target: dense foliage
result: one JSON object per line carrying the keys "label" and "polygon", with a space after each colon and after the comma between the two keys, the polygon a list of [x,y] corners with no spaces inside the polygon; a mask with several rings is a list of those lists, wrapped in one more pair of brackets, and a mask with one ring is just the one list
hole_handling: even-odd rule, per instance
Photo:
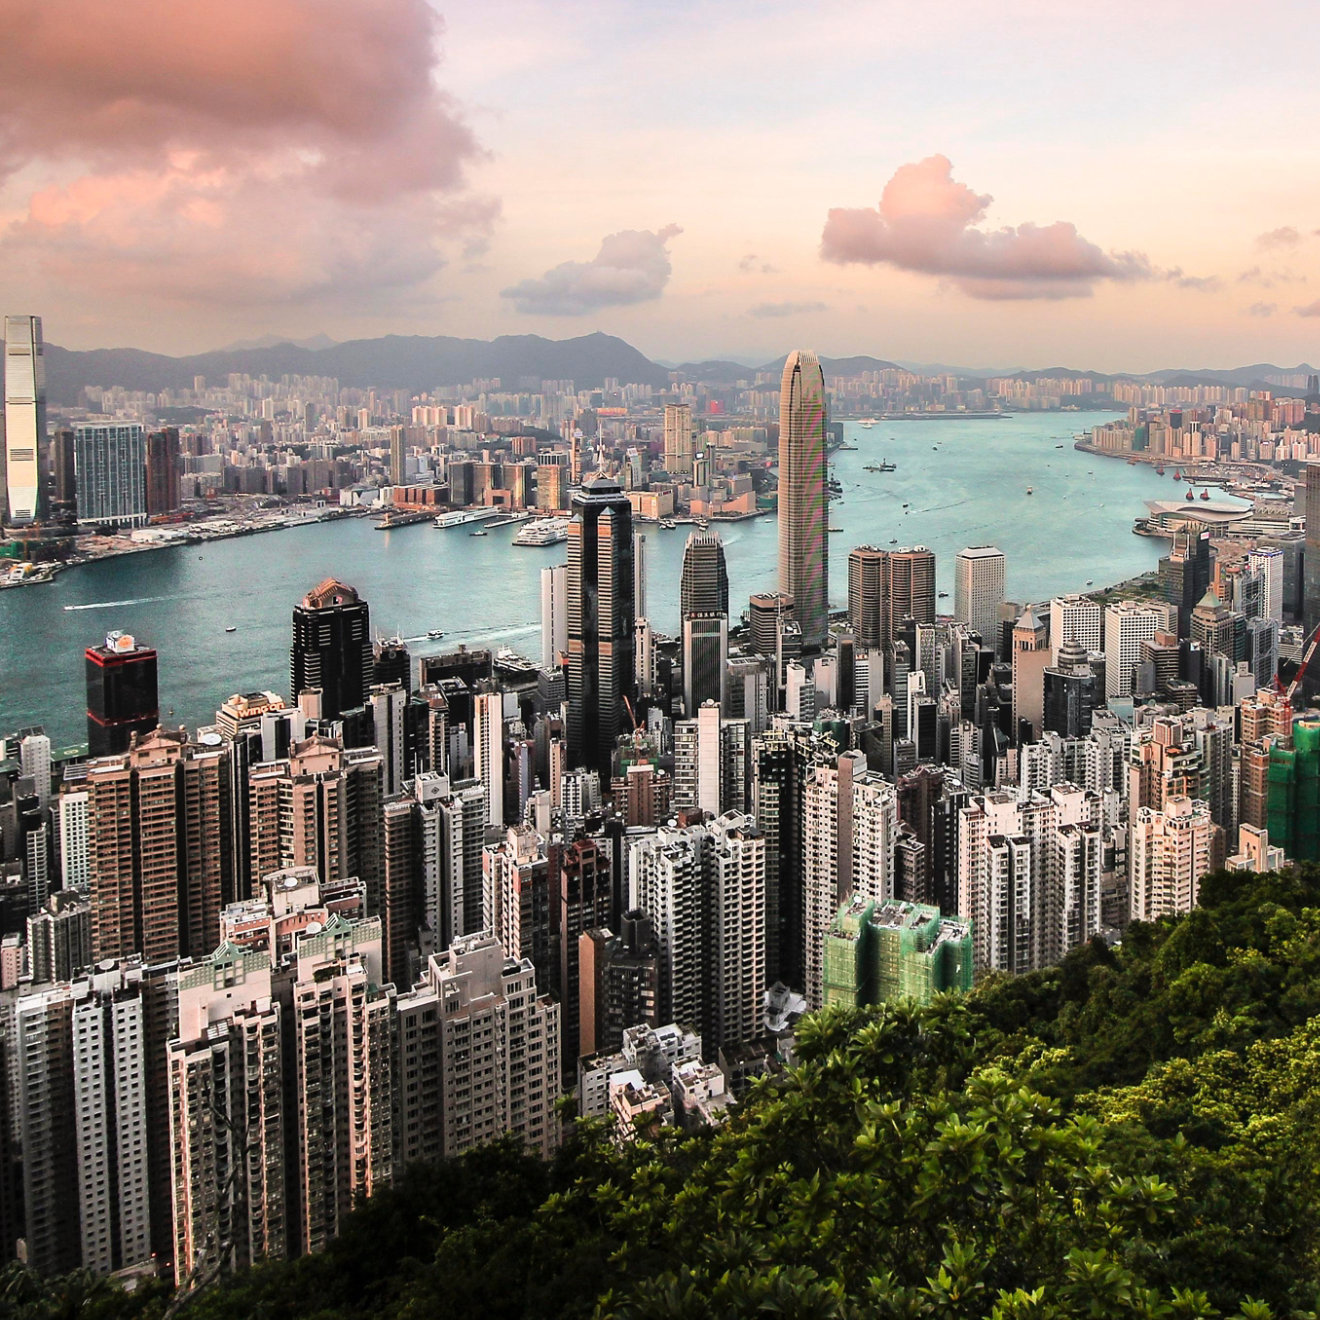
{"label": "dense foliage", "polygon": [[1320,897],[1320,871],[1273,876],[1215,876],[1203,887],[1203,907],[1183,918],[1130,929],[1121,949],[1087,945],[1054,970],[1016,979],[992,978],[967,1000],[822,1014],[802,1026],[799,1067],[756,1089],[720,1132],[641,1143],[624,1155],[586,1125],[548,1167],[505,1142],[435,1169],[419,1169],[362,1208],[344,1235],[320,1257],[263,1266],[181,1303],[160,1290],[129,1298],[82,1276],[42,1283],[15,1266],[0,1281],[0,1312],[35,1320],[154,1320],[171,1312],[195,1320],[427,1320],[431,1317],[704,1317],[777,1313],[805,1317],[995,1317],[1000,1320],[1076,1317],[1303,1317],[1320,1309]]}

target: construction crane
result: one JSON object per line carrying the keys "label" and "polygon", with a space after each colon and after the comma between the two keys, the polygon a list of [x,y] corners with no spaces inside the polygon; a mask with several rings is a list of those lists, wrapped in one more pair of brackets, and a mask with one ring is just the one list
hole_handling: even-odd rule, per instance
{"label": "construction crane", "polygon": [[[1295,676],[1284,694],[1290,704],[1307,671],[1309,665],[1320,643],[1320,624],[1311,633],[1298,670]],[[1275,681],[1276,689],[1280,691],[1284,691],[1281,683],[1276,675]]]}

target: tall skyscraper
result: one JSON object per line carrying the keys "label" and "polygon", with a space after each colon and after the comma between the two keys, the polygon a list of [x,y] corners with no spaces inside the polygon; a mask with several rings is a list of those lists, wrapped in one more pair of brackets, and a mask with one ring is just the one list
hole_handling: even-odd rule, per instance
{"label": "tall skyscraper", "polygon": [[373,661],[367,601],[360,599],[354,588],[329,577],[308,593],[292,613],[291,694],[294,704],[307,689],[321,690],[321,718],[331,720],[365,703],[371,678]]}
{"label": "tall skyscraper", "polygon": [[1263,617],[1273,621],[1280,629],[1283,623],[1284,577],[1284,555],[1281,550],[1271,547],[1259,547],[1248,552],[1246,559],[1249,566],[1261,573],[1264,586],[1262,608]]}
{"label": "tall skyscraper", "polygon": [[1305,629],[1308,635],[1320,625],[1320,462],[1309,462],[1305,470],[1305,533],[1303,613]]}
{"label": "tall skyscraper", "polygon": [[145,524],[148,514],[146,483],[147,469],[147,449],[145,433],[141,423],[81,423],[75,427],[74,439],[78,521],[85,524],[110,523],[131,526]]}
{"label": "tall skyscraper", "polygon": [[183,471],[179,434],[176,428],[169,427],[146,435],[145,501],[147,515],[152,516],[171,512],[179,508],[179,479]]}
{"label": "tall skyscraper", "polygon": [[968,624],[979,633],[984,644],[1000,653],[1000,608],[1005,598],[1005,556],[993,545],[965,548],[957,554],[955,564],[955,618]]}
{"label": "tall skyscraper", "polygon": [[804,644],[820,646],[828,634],[828,527],[825,390],[822,367],[814,352],[798,350],[788,356],[782,376],[780,406],[778,520],[780,590],[792,596]]}
{"label": "tall skyscraper", "polygon": [[690,534],[685,547],[680,585],[680,613],[683,620],[694,614],[729,614],[728,578],[723,543],[718,532],[697,530]]}
{"label": "tall skyscraper", "polygon": [[693,473],[693,463],[695,448],[695,439],[691,407],[685,404],[667,404],[664,411],[663,464],[666,472],[673,476],[690,478]]}
{"label": "tall skyscraper", "polygon": [[567,616],[568,572],[566,564],[542,568],[540,581],[541,589],[541,666],[545,669],[552,669],[561,665],[568,648],[568,620]]}
{"label": "tall skyscraper", "polygon": [[1100,603],[1080,595],[1054,597],[1050,602],[1049,639],[1052,663],[1058,663],[1060,650],[1065,644],[1075,642],[1081,645],[1083,656],[1103,650],[1103,608]]}
{"label": "tall skyscraper", "polygon": [[728,654],[728,620],[724,613],[697,613],[684,615],[682,627],[684,706],[689,717],[693,717],[704,702],[711,701],[722,704],[724,700]]}
{"label": "tall skyscraper", "polygon": [[1176,531],[1170,553],[1159,561],[1160,578],[1165,600],[1177,609],[1177,635],[1181,638],[1191,637],[1191,623],[1193,611],[1210,588],[1214,555],[1210,543],[1210,532],[1203,528]]}
{"label": "tall skyscraper", "polygon": [[891,594],[890,556],[886,550],[870,545],[853,547],[848,556],[849,623],[858,646],[867,649],[881,648],[891,640],[890,598]]}
{"label": "tall skyscraper", "polygon": [[935,620],[936,590],[936,564],[934,552],[923,545],[890,551],[890,641],[894,637],[902,620],[909,617],[919,624],[933,624]]}
{"label": "tall skyscraper", "polygon": [[627,717],[624,703],[632,701],[635,690],[634,646],[635,642],[634,553],[630,504],[622,488],[614,482],[598,478],[573,494],[568,546],[568,739],[570,760],[608,777],[615,741]]}
{"label": "tall skyscraper", "polygon": [[34,316],[8,316],[5,320],[5,337],[3,468],[6,504],[4,521],[12,526],[23,526],[44,517],[44,450],[47,438],[45,376],[41,318]]}
{"label": "tall skyscraper", "polygon": [[157,654],[155,650],[138,644],[132,635],[114,631],[106,635],[104,646],[87,648],[85,654],[89,753],[93,758],[127,752],[132,735],[148,733],[157,726],[159,715],[157,688]]}
{"label": "tall skyscraper", "polygon": [[1131,695],[1134,671],[1142,658],[1142,643],[1154,639],[1156,633],[1163,630],[1167,611],[1138,601],[1120,601],[1106,607],[1104,636],[1106,697],[1122,697]]}

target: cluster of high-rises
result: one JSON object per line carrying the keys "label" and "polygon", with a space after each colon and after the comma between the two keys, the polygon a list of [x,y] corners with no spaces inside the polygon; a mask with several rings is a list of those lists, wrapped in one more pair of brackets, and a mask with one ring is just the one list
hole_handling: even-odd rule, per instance
{"label": "cluster of high-rises", "polygon": [[[259,1259],[319,1250],[354,1203],[415,1161],[443,1158],[508,1132],[549,1153],[561,1139],[560,1095],[573,1090],[579,1114],[611,1116],[619,1143],[666,1124],[717,1123],[753,1078],[789,1060],[801,1012],[968,989],[977,971],[1022,972],[1054,963],[1078,943],[1194,906],[1202,877],[1222,864],[1263,870],[1316,854],[1320,799],[1320,731],[1273,682],[1286,606],[1281,565],[1268,555],[1225,566],[1192,528],[1175,540],[1154,598],[1009,601],[1004,554],[984,544],[956,556],[952,616],[939,613],[934,552],[894,541],[849,550],[846,607],[829,602],[826,391],[819,359],[798,351],[782,370],[779,425],[779,581],[732,615],[723,541],[712,526],[694,528],[686,544],[677,621],[650,618],[635,489],[601,467],[568,474],[568,563],[544,571],[540,664],[475,648],[411,656],[403,642],[372,637],[368,601],[333,577],[315,585],[293,609],[289,693],[239,692],[196,731],[161,726],[156,673],[171,657],[119,632],[86,650],[89,756],[56,763],[39,728],[0,743],[0,1243],[42,1270],[166,1268],[188,1285]],[[701,457],[682,416],[665,433],[665,468],[698,481]]]}

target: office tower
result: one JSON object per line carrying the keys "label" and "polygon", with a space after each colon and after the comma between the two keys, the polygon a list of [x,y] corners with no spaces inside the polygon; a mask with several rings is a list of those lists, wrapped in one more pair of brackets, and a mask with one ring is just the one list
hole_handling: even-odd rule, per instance
{"label": "office tower", "polygon": [[1079,643],[1084,655],[1103,651],[1103,608],[1098,602],[1081,595],[1069,595],[1052,598],[1049,610],[1049,641],[1052,664],[1057,664],[1060,650],[1067,643]]}
{"label": "office tower", "polygon": [[1205,655],[1222,655],[1234,662],[1246,657],[1246,620],[1242,614],[1229,608],[1212,589],[1207,589],[1191,613],[1189,634],[1192,640],[1200,645]]}
{"label": "office tower", "polygon": [[[271,953],[223,945],[208,959],[179,973],[177,1031],[166,1047],[169,1106],[169,1141],[172,1152],[173,1251],[175,1283],[239,1269],[265,1258],[281,1258],[291,1253],[296,1192],[286,1166],[286,1090],[291,1103],[310,1102],[315,1117],[333,1109],[333,1079],[328,1077],[323,1098],[312,1088],[287,1087],[283,1047],[291,1027],[272,993]],[[291,1135],[301,1116],[287,1123]],[[333,1161],[336,1151],[325,1151],[325,1159]]]}
{"label": "office tower", "polygon": [[149,517],[173,512],[179,508],[179,483],[183,470],[179,433],[176,428],[168,427],[158,432],[148,433],[145,443],[145,509]]}
{"label": "office tower", "polygon": [[958,811],[958,914],[971,922],[976,966],[1019,973],[1058,962],[1069,948],[1090,938],[1100,927],[1100,880],[1103,854],[1100,797],[1095,791],[1060,783],[1044,794],[997,791],[973,798]]}
{"label": "office tower", "polygon": [[406,712],[408,701],[406,689],[398,683],[385,684],[373,684],[369,690],[368,700],[375,747],[380,756],[382,768],[382,795],[386,798],[397,796],[401,791],[410,769],[407,743]]}
{"label": "office tower", "polygon": [[1039,735],[1042,725],[1044,698],[1044,676],[1050,660],[1048,627],[1029,606],[1014,624],[1011,643],[1013,732],[1016,739],[1022,721],[1030,725],[1032,738]]}
{"label": "office tower", "polygon": [[926,1006],[938,992],[968,992],[973,985],[973,955],[970,924],[956,918],[943,918],[938,907],[896,900],[878,901],[859,894],[841,908],[825,940],[823,1004],[853,1007],[905,1000]]}
{"label": "office tower", "polygon": [[146,488],[146,465],[147,451],[144,427],[139,423],[80,423],[75,428],[75,456],[78,521],[84,524],[144,525],[147,519]]}
{"label": "office tower", "polygon": [[619,733],[631,723],[626,708],[635,694],[634,647],[634,577],[631,505],[619,484],[598,478],[574,494],[568,544],[568,739],[570,763],[594,769],[603,777],[608,776],[611,756]]}
{"label": "office tower", "polygon": [[729,594],[727,570],[723,543],[717,531],[699,531],[690,534],[685,545],[680,584],[680,618],[685,619],[694,614],[729,614]]}
{"label": "office tower", "polygon": [[498,827],[504,823],[503,744],[503,694],[497,690],[477,694],[473,703],[473,733],[474,775],[481,783],[486,795],[486,820],[489,825]]}
{"label": "office tower", "polygon": [[1177,610],[1177,634],[1181,639],[1190,636],[1192,614],[1197,604],[1211,587],[1213,556],[1208,529],[1195,527],[1175,532],[1174,541],[1169,554],[1158,561],[1163,598]]}
{"label": "office tower", "polygon": [[891,597],[891,576],[890,557],[888,551],[869,545],[852,548],[848,557],[849,625],[858,645],[869,650],[883,648],[891,639],[890,601]]}
{"label": "office tower", "polygon": [[[569,472],[566,464],[557,462],[540,462],[536,469],[536,508],[544,512],[559,512],[567,507],[566,497]],[[451,497],[451,503],[458,504]]]}
{"label": "office tower", "polygon": [[[555,1103],[559,1094],[560,1006],[539,992],[531,962],[508,958],[492,934],[479,934],[456,941],[444,954],[431,957],[422,983],[398,1001],[400,1049],[399,1128],[405,1134],[417,1123],[416,1111],[429,1105],[438,1120],[432,1158],[450,1158],[509,1133],[520,1137],[529,1149],[547,1157],[558,1147],[560,1135]],[[432,1070],[437,1087],[414,1089],[412,1083],[429,1061],[440,1065]],[[437,1025],[433,1034],[411,1033],[410,1028],[428,1017]]]}
{"label": "office tower", "polygon": [[541,590],[541,665],[545,670],[561,666],[568,649],[568,619],[567,615],[568,575],[567,565],[541,568],[540,582]]}
{"label": "office tower", "polygon": [[182,956],[206,956],[214,947],[219,912],[233,898],[233,861],[228,818],[230,760],[223,749],[190,743],[183,731],[158,730],[140,738],[126,754],[89,761],[86,780],[91,861],[89,895],[91,904],[93,956],[98,960],[139,955],[154,963]]}
{"label": "office tower", "polygon": [[1303,616],[1304,629],[1308,637],[1320,624],[1320,463],[1308,462],[1305,467],[1305,541],[1304,564]]}
{"label": "office tower", "polygon": [[793,597],[796,617],[806,646],[822,646],[829,631],[828,526],[825,388],[821,366],[814,352],[796,350],[787,357],[781,381],[778,486],[779,590]]}
{"label": "office tower", "polygon": [[792,597],[782,592],[762,592],[751,595],[749,602],[749,633],[752,649],[758,655],[776,657],[779,652],[781,625],[793,617],[794,605]]}
{"label": "office tower", "polygon": [[390,485],[397,486],[405,484],[407,480],[406,449],[406,429],[400,425],[390,427],[389,468]]}
{"label": "office tower", "polygon": [[890,551],[890,595],[889,610],[890,630],[889,641],[893,642],[902,621],[909,618],[918,624],[934,624],[936,612],[936,564],[934,552],[923,546]]}
{"label": "office tower", "polygon": [[1105,607],[1105,650],[1106,698],[1125,697],[1132,694],[1134,670],[1142,657],[1142,643],[1153,640],[1156,633],[1164,630],[1164,611],[1142,602],[1128,600]]}
{"label": "office tower", "polygon": [[303,692],[316,688],[320,693],[320,719],[338,720],[345,711],[362,706],[366,701],[373,659],[367,602],[361,599],[355,589],[330,577],[313,588],[292,611],[291,697],[295,705]]}
{"label": "office tower", "polygon": [[981,636],[983,643],[1002,655],[1000,609],[1005,599],[1005,556],[994,546],[979,546],[962,549],[955,558],[955,618],[966,623]]}
{"label": "office tower", "polygon": [[700,705],[693,718],[674,722],[674,749],[673,806],[684,808],[696,808],[717,816],[729,811],[743,812],[748,808],[750,785],[750,733],[748,720],[723,718],[717,702],[708,701]]}
{"label": "office tower", "polygon": [[684,616],[682,625],[684,709],[690,717],[707,701],[723,704],[728,660],[728,620],[725,614],[696,613]]}
{"label": "office tower", "polygon": [[90,885],[89,796],[81,786],[65,785],[56,801],[55,808],[62,888],[86,894]]}
{"label": "office tower", "polygon": [[1090,732],[1094,710],[1104,704],[1104,693],[1079,639],[1069,639],[1058,649],[1055,664],[1044,669],[1042,730],[1070,738],[1083,737]]}
{"label": "office tower", "polygon": [[15,528],[29,524],[44,517],[44,451],[47,438],[45,376],[41,318],[33,316],[9,316],[5,318],[5,341],[3,463],[6,501],[3,522]]}
{"label": "office tower", "polygon": [[366,887],[368,911],[378,912],[383,864],[382,811],[382,762],[375,747],[344,749],[335,740],[316,735],[292,746],[288,758],[252,767],[249,776],[249,864],[253,885],[263,877],[291,867],[313,867],[324,883],[357,876]]}
{"label": "office tower", "polygon": [[693,471],[695,436],[691,407],[685,404],[667,404],[664,411],[663,434],[663,467],[672,476],[691,478]]}
{"label": "office tower", "polygon": [[1279,627],[1283,626],[1284,582],[1285,554],[1282,550],[1271,547],[1261,547],[1247,552],[1246,561],[1250,568],[1260,573],[1263,581],[1262,613],[1264,618],[1271,620]]}
{"label": "office tower", "polygon": [[76,516],[76,457],[74,431],[70,428],[59,428],[52,437],[52,467],[54,512],[63,516]]}
{"label": "office tower", "polygon": [[647,616],[647,589],[646,536],[641,530],[636,530],[633,535],[634,551],[634,615],[639,619]]}
{"label": "office tower", "polygon": [[399,684],[410,694],[412,677],[410,656],[406,643],[397,636],[391,639],[378,640],[373,644],[371,682],[376,685]]}
{"label": "office tower", "polygon": [[138,644],[132,635],[116,631],[106,634],[104,646],[86,648],[85,657],[89,754],[94,758],[127,751],[133,734],[145,735],[157,726],[159,715],[157,688],[157,654],[155,650]]}
{"label": "office tower", "polygon": [[626,1027],[642,1024],[659,1026],[657,1012],[660,973],[659,950],[650,917],[641,909],[630,909],[622,915],[618,935],[603,927],[586,930],[579,937],[579,1025],[578,1052],[580,1057],[619,1050]]}
{"label": "office tower", "polygon": [[39,911],[28,917],[27,925],[29,969],[34,984],[71,980],[77,972],[92,964],[92,938],[91,907],[86,896],[76,891],[62,890],[50,895]]}
{"label": "office tower", "polygon": [[1190,911],[1196,905],[1200,879],[1224,864],[1223,832],[1212,820],[1208,804],[1182,795],[1169,796],[1162,811],[1143,806],[1135,810],[1129,829],[1129,910],[1132,920],[1152,921],[1161,916]]}

